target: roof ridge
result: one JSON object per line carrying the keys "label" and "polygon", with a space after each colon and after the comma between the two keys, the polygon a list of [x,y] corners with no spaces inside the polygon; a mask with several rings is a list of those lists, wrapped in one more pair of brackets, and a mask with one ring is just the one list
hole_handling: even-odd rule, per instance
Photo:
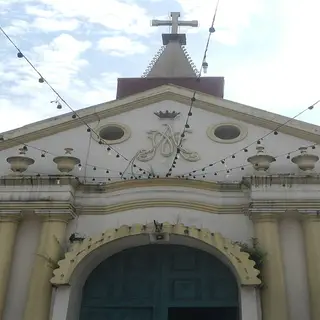
{"label": "roof ridge", "polygon": [[185,47],[183,46],[177,41],[172,40],[168,44],[161,48],[154,57],[149,65],[143,75],[144,78],[151,78],[183,77],[197,77],[199,73],[195,65]]}
{"label": "roof ridge", "polygon": [[144,78],[146,78],[149,73],[154,66],[155,64],[163,53],[166,47],[166,45],[162,45],[155,55],[154,55],[153,59],[149,62],[149,64],[145,70],[141,77]]}
{"label": "roof ridge", "polygon": [[200,75],[200,71],[197,68],[190,55],[187,50],[186,46],[184,45],[180,45],[186,58],[191,66],[194,72],[196,73],[197,77]]}

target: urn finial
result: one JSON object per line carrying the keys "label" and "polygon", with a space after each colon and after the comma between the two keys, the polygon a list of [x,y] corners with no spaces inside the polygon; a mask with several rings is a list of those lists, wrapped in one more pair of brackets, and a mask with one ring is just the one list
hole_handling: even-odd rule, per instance
{"label": "urn finial", "polygon": [[277,160],[272,156],[265,154],[265,151],[263,146],[261,145],[257,145],[256,150],[257,150],[257,154],[248,158],[247,161],[250,162],[253,166],[255,170],[260,171],[267,171],[269,168],[271,163]]}
{"label": "urn finial", "polygon": [[301,147],[299,148],[300,154],[292,158],[291,161],[296,164],[299,168],[300,170],[305,171],[312,171],[315,167],[316,162],[320,159],[319,158],[317,155],[309,154],[307,151],[308,148],[306,147]]}

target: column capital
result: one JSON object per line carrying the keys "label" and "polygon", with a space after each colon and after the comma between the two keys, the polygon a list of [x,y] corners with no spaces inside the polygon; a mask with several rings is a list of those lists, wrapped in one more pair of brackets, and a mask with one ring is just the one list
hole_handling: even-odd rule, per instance
{"label": "column capital", "polygon": [[320,222],[320,208],[319,210],[313,209],[299,209],[298,211],[300,215],[301,221],[309,221]]}
{"label": "column capital", "polygon": [[282,217],[285,212],[285,210],[273,209],[272,208],[268,209],[260,208],[252,208],[250,209],[249,210],[249,216],[252,221],[257,222],[273,222],[277,221],[282,218]]}
{"label": "column capital", "polygon": [[64,222],[66,223],[76,217],[76,214],[70,209],[37,209],[33,212],[44,222]]}
{"label": "column capital", "polygon": [[22,218],[22,211],[20,210],[6,210],[2,209],[4,210],[0,210],[0,222],[19,222]]}

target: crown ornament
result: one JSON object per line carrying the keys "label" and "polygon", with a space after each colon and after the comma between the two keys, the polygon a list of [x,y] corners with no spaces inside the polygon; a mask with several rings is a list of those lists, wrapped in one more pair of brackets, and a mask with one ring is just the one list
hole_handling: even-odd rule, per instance
{"label": "crown ornament", "polygon": [[165,110],[167,111],[162,111],[154,112],[155,115],[160,119],[169,119],[173,120],[180,115],[180,112],[172,111]]}

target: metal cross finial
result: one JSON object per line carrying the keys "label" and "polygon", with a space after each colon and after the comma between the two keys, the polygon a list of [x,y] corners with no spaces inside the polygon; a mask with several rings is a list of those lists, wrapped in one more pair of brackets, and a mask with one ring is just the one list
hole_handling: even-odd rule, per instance
{"label": "metal cross finial", "polygon": [[171,26],[171,34],[178,34],[178,27],[181,26],[185,26],[198,27],[198,22],[197,20],[187,21],[179,21],[180,13],[178,12],[171,12],[171,16],[172,20],[152,20],[152,26]]}

